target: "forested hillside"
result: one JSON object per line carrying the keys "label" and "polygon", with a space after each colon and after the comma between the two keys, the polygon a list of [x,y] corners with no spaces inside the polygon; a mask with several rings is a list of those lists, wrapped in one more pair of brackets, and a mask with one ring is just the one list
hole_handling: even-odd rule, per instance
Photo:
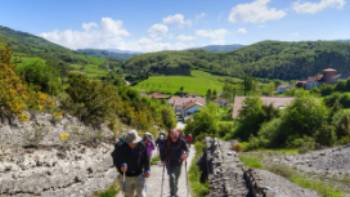
{"label": "forested hillside", "polygon": [[336,69],[345,76],[349,74],[350,58],[350,44],[345,42],[331,41],[299,42],[264,41],[259,43],[248,46],[229,53],[212,53],[202,50],[162,52],[147,54],[132,58],[124,64],[125,69],[133,78],[144,77],[154,74],[188,74],[190,69],[199,69],[216,74],[227,75],[238,77],[249,75],[256,77],[288,80],[293,79],[302,79],[317,73],[322,69],[328,67],[332,67]]}
{"label": "forested hillside", "polygon": [[16,31],[6,27],[0,26],[0,43],[10,46],[10,47],[13,52],[13,60],[15,64],[29,64],[33,62],[33,57],[38,58],[42,60],[48,65],[52,67],[61,72],[64,72],[72,70],[79,71],[87,74],[92,77],[98,77],[105,76],[109,69],[115,68],[120,66],[120,62],[116,60],[112,60],[108,59],[89,56],[63,47],[36,36],[24,32]]}
{"label": "forested hillside", "polygon": [[139,54],[141,54],[140,53],[128,51],[116,50],[111,50],[93,49],[79,49],[78,52],[88,55],[105,58],[108,58],[118,60],[126,60],[130,58]]}

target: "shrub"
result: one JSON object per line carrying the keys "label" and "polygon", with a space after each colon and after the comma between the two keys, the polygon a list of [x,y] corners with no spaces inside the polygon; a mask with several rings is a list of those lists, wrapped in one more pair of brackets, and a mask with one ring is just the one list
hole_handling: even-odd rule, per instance
{"label": "shrub", "polygon": [[315,150],[316,146],[316,143],[314,138],[306,136],[298,138],[292,137],[290,137],[287,144],[290,148],[298,148],[300,153],[304,153],[313,150]]}
{"label": "shrub", "polygon": [[329,146],[334,145],[337,139],[337,136],[335,131],[335,127],[333,125],[329,125],[324,124],[321,128],[319,128],[315,134],[315,139],[317,143],[322,145]]}
{"label": "shrub", "polygon": [[340,138],[342,138],[346,136],[350,136],[350,110],[340,110],[334,115],[332,121],[333,125],[335,125],[336,129],[337,136]]}
{"label": "shrub", "polygon": [[322,125],[326,123],[328,114],[328,111],[324,104],[319,100],[315,98],[311,97],[300,97],[295,100],[293,104],[289,107],[287,109],[282,117],[282,126],[284,130],[285,134],[285,138],[281,138],[283,144],[288,136],[293,136],[297,138],[304,136],[313,136],[316,132]]}
{"label": "shrub", "polygon": [[69,86],[67,90],[69,97],[64,106],[75,115],[80,118],[80,120],[95,127],[97,127],[101,124],[113,113],[117,103],[118,99],[117,95],[117,91],[114,87],[110,85],[106,85],[99,81],[95,81],[89,80],[84,76],[79,74],[70,74],[68,81]]}
{"label": "shrub", "polygon": [[253,141],[248,144],[257,143],[256,147],[276,147],[281,145],[280,143],[280,139],[283,134],[284,136],[283,129],[281,129],[281,124],[282,122],[280,118],[276,118],[268,122],[263,124],[263,125],[259,131],[257,139],[254,139],[253,137],[254,143]]}
{"label": "shrub", "polygon": [[185,130],[186,133],[191,133],[194,137],[198,137],[198,136],[202,137],[205,135],[216,135],[216,133],[218,129],[218,110],[216,106],[210,103],[207,107],[203,108],[200,112],[195,114],[192,119],[188,120],[187,123]]}
{"label": "shrub", "polygon": [[52,94],[56,94],[60,91],[61,87],[61,83],[59,75],[53,68],[45,63],[45,61],[39,58],[34,58],[32,59],[26,60],[21,64],[16,69],[19,74],[23,79],[25,81],[28,83],[37,87],[39,91],[41,91]]}
{"label": "shrub", "polygon": [[255,135],[256,135],[265,118],[262,101],[257,97],[249,97],[245,99],[245,100],[239,116],[239,124],[236,132],[235,133],[235,137],[237,137],[241,139],[242,140],[248,140],[250,136]]}

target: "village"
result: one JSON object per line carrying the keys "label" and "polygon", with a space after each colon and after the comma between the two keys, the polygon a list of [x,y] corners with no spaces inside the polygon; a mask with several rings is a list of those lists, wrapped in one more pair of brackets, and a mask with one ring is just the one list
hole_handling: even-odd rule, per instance
{"label": "village", "polygon": [[[270,96],[259,96],[265,106],[272,106],[276,109],[284,109],[294,101],[294,97],[290,96],[285,96],[282,94],[294,88],[300,88],[306,90],[311,90],[318,87],[323,84],[335,84],[340,78],[340,74],[338,74],[336,70],[331,68],[327,68],[322,70],[322,72],[315,75],[309,77],[305,80],[300,80],[286,84],[282,84],[277,87],[275,91],[276,95]],[[168,104],[172,107],[176,115],[176,119],[180,122],[184,122],[205,107],[208,102],[206,98],[202,96],[188,94],[178,95],[174,95],[166,94],[159,92],[154,92],[144,95],[152,99],[158,100]],[[219,95],[213,102],[219,106],[225,108],[230,108],[232,118],[236,119],[238,116],[245,100],[248,96],[235,96],[233,102],[231,102]]]}

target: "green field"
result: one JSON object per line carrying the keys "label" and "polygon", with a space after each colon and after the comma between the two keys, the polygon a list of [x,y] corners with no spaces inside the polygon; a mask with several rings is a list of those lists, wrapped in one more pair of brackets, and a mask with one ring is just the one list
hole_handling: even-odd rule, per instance
{"label": "green field", "polygon": [[220,93],[224,84],[225,77],[217,76],[211,74],[206,72],[195,70],[197,71],[192,71],[192,76],[153,76],[148,79],[137,84],[135,87],[139,90],[146,92],[159,92],[168,93],[172,94],[179,91],[180,87],[184,87],[184,91],[190,93],[201,95],[205,95],[208,89],[215,90]]}

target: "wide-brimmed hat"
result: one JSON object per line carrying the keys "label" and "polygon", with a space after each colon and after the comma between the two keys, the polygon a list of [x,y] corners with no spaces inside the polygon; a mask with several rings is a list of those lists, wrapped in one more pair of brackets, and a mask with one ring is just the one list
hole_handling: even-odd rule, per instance
{"label": "wide-brimmed hat", "polygon": [[125,142],[129,144],[129,143],[133,143],[134,144],[140,142],[142,140],[141,137],[140,138],[136,130],[131,130],[129,131],[128,131],[125,137]]}
{"label": "wide-brimmed hat", "polygon": [[153,135],[149,132],[145,132],[144,137],[148,138],[149,139],[153,139]]}

